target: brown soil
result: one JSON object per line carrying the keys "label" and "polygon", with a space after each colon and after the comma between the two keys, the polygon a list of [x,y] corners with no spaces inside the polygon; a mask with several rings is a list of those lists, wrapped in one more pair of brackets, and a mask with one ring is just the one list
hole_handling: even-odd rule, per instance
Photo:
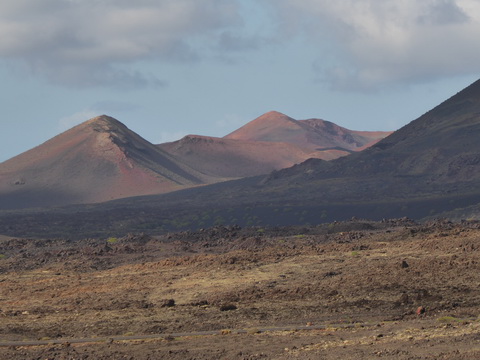
{"label": "brown soil", "polygon": [[[11,359],[370,359],[472,359],[480,357],[480,242],[480,230],[476,223],[415,225],[405,221],[378,224],[357,222],[333,224],[322,228],[255,229],[221,228],[167,235],[155,238],[144,235],[131,235],[121,239],[93,239],[75,242],[0,238],[0,343],[0,358]],[[42,345],[23,346],[15,341],[44,340]],[[75,339],[94,338],[86,342],[75,343]],[[159,335],[141,339],[142,335]],[[67,343],[55,344],[58,339]]]}

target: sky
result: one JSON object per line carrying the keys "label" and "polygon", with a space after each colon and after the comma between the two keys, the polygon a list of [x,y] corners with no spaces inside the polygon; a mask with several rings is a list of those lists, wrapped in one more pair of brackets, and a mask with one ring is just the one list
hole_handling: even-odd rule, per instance
{"label": "sky", "polygon": [[188,134],[223,136],[270,110],[276,110],[296,119],[321,118],[353,130],[397,130],[480,78],[480,0],[118,0],[1,0],[0,9],[0,162],[7,160],[92,117],[104,114],[114,117],[154,144],[176,140]]}

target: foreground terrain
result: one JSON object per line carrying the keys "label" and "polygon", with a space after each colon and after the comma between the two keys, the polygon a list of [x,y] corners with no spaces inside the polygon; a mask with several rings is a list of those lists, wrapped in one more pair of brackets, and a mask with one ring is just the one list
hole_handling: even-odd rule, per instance
{"label": "foreground terrain", "polygon": [[145,234],[129,235],[122,238],[90,239],[76,241],[0,238],[0,358],[9,359],[356,359],[480,359],[480,224],[475,222],[452,223],[438,222],[421,225],[402,219],[374,223],[356,220],[313,227],[261,228],[217,227],[204,230],[151,237]]}

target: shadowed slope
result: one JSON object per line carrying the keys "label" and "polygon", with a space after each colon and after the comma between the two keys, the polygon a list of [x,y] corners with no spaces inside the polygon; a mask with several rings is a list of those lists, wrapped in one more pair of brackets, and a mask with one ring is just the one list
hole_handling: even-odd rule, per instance
{"label": "shadowed slope", "polygon": [[[366,150],[360,153],[325,164],[310,166],[317,178],[340,177],[361,177],[374,175],[420,177],[427,177],[429,182],[442,183],[465,181],[480,180],[480,143],[477,138],[480,131],[480,80],[479,80],[449,99]],[[285,169],[290,176],[301,175],[305,170]]]}
{"label": "shadowed slope", "polygon": [[101,116],[83,123],[57,136],[37,147],[0,164],[0,208],[15,208],[78,203],[99,202],[123,197],[166,192],[206,182],[207,177],[180,163],[133,132],[115,119],[105,116]]}
{"label": "shadowed slope", "polygon": [[[445,199],[444,203],[440,203],[430,210],[431,214],[449,209],[449,202],[454,202],[453,197],[466,197],[471,199],[471,204],[476,203],[479,194],[480,174],[480,144],[477,137],[480,132],[480,82],[479,80],[456,95],[363,152],[329,162],[323,162],[310,160],[294,167],[274,172],[262,182],[264,193],[282,192],[285,197],[300,199],[299,188],[310,194],[310,198],[320,197],[323,201],[337,202],[404,201],[411,201],[415,199]],[[409,215],[408,206],[404,205],[403,215]],[[464,207],[469,202],[462,202]]]}

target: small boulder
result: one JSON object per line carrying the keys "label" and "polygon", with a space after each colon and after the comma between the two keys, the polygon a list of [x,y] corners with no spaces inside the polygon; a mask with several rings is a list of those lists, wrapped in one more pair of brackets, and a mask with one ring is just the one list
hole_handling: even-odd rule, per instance
{"label": "small boulder", "polygon": [[416,311],[416,314],[419,316],[425,314],[426,310],[426,308],[422,306],[419,306]]}
{"label": "small boulder", "polygon": [[399,303],[402,304],[408,304],[410,301],[408,294],[404,293],[400,296]]}

